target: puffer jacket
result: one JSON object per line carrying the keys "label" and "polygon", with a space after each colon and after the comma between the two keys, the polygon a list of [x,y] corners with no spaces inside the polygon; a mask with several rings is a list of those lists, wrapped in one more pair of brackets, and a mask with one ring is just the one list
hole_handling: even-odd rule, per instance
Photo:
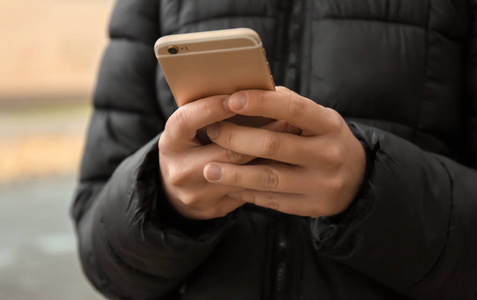
{"label": "puffer jacket", "polygon": [[[109,28],[111,39],[104,56],[94,97],[94,108],[72,213],[76,226],[81,260],[85,274],[99,291],[111,299],[366,299],[477,299],[477,29],[476,0],[117,0]],[[247,205],[223,218],[198,222],[183,219],[168,206],[161,185],[157,145],[166,120],[177,108],[153,53],[153,44],[160,35],[228,28],[248,27],[257,31],[263,40],[277,85],[283,85],[320,104],[335,109],[348,121],[354,133],[367,149],[368,174],[361,191],[351,207],[340,216],[324,218],[303,218]]]}

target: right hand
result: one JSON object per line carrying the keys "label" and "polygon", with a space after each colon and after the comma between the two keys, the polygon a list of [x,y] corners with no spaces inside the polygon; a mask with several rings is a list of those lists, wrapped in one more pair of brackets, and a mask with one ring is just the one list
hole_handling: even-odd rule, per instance
{"label": "right hand", "polygon": [[[241,191],[241,188],[224,185],[212,184],[206,181],[203,174],[205,165],[210,162],[222,162],[234,164],[245,164],[256,158],[240,154],[222,148],[214,143],[203,145],[196,138],[196,131],[211,124],[230,118],[235,115],[228,107],[228,96],[214,96],[198,100],[187,104],[179,108],[168,120],[163,133],[159,141],[159,154],[160,170],[165,191],[172,206],[183,216],[193,219],[211,219],[225,216],[244,204],[242,201],[228,197],[228,193]],[[264,127],[269,130],[285,132],[289,127],[285,121],[276,121]]]}

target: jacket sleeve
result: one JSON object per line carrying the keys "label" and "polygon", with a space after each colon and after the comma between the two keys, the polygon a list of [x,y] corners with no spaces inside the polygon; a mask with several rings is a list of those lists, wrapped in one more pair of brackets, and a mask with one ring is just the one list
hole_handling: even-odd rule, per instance
{"label": "jacket sleeve", "polygon": [[414,299],[477,299],[477,112],[477,27],[470,43],[470,56],[468,62],[468,96],[469,104],[465,145],[468,158],[459,163],[435,154],[426,152],[407,141],[386,132],[361,125],[351,125],[355,134],[366,146],[371,169],[368,178],[359,196],[346,213],[338,218],[320,218],[311,220],[312,239],[317,252],[351,267],[402,294]]}
{"label": "jacket sleeve", "polygon": [[118,0],[111,19],[110,30],[111,41],[105,52],[94,97],[94,110],[89,129],[82,165],[80,179],[72,209],[79,243],[79,252],[84,272],[93,285],[109,299],[164,299],[182,283],[191,271],[195,269],[210,253],[226,229],[225,219],[201,224],[202,231],[190,235],[167,222],[167,203],[161,187],[157,144],[165,119],[159,108],[155,88],[155,76],[157,63],[153,51],[153,44],[159,35],[158,2],[154,0]]}

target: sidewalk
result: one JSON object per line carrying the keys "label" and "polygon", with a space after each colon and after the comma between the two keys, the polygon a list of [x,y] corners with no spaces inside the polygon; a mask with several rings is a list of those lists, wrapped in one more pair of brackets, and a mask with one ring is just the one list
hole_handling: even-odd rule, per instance
{"label": "sidewalk", "polygon": [[103,299],[89,284],[82,273],[76,250],[77,244],[69,214],[75,183],[73,176],[64,177],[50,177],[14,183],[8,185],[0,186],[0,198],[2,207],[0,214],[0,299],[11,300],[96,300]]}

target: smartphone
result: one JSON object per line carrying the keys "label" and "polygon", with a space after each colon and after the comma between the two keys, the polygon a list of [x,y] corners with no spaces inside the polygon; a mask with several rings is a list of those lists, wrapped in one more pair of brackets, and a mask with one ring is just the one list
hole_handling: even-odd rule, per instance
{"label": "smartphone", "polygon": [[[241,90],[255,89],[275,91],[275,85],[261,40],[258,34],[251,29],[244,28],[222,30],[172,35],[164,36],[158,39],[154,47],[156,56],[176,102],[179,107],[193,101],[215,95],[230,95]],[[260,127],[270,123],[272,119],[257,117],[236,116],[228,120],[237,124],[256,127]]]}

